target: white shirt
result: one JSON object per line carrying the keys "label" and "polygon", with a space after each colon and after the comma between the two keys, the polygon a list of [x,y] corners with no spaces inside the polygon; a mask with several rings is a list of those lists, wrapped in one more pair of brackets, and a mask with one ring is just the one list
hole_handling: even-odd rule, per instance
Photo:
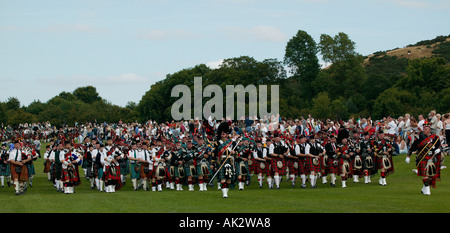
{"label": "white shirt", "polygon": [[[9,160],[12,161],[21,162],[22,160],[22,153],[21,149],[15,149],[15,148],[9,152]],[[16,156],[17,154],[17,158],[16,160]]]}
{"label": "white shirt", "polygon": [[[262,152],[263,158],[267,157],[267,150],[266,150],[262,147],[259,149],[263,151]],[[258,149],[256,149],[255,151],[254,149],[253,156],[255,159],[258,158],[259,158],[258,155]]]}

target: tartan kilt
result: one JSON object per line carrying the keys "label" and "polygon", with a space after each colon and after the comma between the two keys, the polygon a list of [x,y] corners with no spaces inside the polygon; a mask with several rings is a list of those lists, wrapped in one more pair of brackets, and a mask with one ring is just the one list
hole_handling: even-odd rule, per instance
{"label": "tartan kilt", "polygon": [[51,172],[52,176],[51,174],[52,179],[59,180],[61,180],[62,176],[62,166],[60,163],[59,165],[55,163],[53,163],[51,167],[51,170],[52,174]]}
{"label": "tartan kilt", "polygon": [[[286,163],[284,159],[281,159],[277,157],[276,158],[272,158],[271,163],[272,172],[273,174],[277,173],[282,176],[282,175],[286,175]],[[282,166],[280,169],[277,165],[278,161],[281,161],[282,165]]]}
{"label": "tartan kilt", "polygon": [[329,173],[340,174],[340,167],[339,165],[335,166],[333,165],[334,161],[337,161],[337,159],[334,159],[329,157],[328,160],[328,171]]}
{"label": "tartan kilt", "polygon": [[[270,170],[271,163],[267,162],[260,162],[258,161],[256,162],[258,166],[257,169],[257,173],[260,174],[264,174],[268,175],[272,174],[270,172],[271,168]],[[261,163],[265,163],[265,165],[264,169],[261,168]]]}
{"label": "tartan kilt", "polygon": [[248,160],[249,168],[249,173],[256,173],[258,170],[259,164],[254,157],[252,157],[250,158],[252,159]]}
{"label": "tartan kilt", "polygon": [[[147,163],[141,163],[139,167],[139,170],[140,178],[144,178],[151,179],[153,176],[153,170],[150,170],[150,165]],[[145,168],[148,168],[149,170],[147,174],[145,172]]]}
{"label": "tartan kilt", "polygon": [[36,174],[35,171],[35,169],[34,164],[27,164],[28,170],[28,174],[31,178],[31,176]]}
{"label": "tartan kilt", "polygon": [[22,165],[22,169],[20,174],[16,173],[16,169],[15,169],[17,166],[13,164],[10,164],[11,177],[11,181],[15,180],[13,179],[18,179],[20,181],[28,181],[28,167],[24,165],[23,167]]}
{"label": "tartan kilt", "polygon": [[[339,160],[339,174],[344,174],[342,168],[343,170],[344,164],[345,159],[341,158]],[[352,166],[353,168],[351,161],[348,161],[347,159],[347,161],[349,165],[349,172],[345,175],[349,176],[352,175]]]}
{"label": "tartan kilt", "polygon": [[[300,167],[301,169],[301,165],[299,160],[290,159],[286,159],[286,165],[289,170],[289,174],[292,175],[298,175],[300,174],[299,171]],[[294,165],[296,161],[298,166],[297,169],[294,167]]]}
{"label": "tartan kilt", "polygon": [[139,179],[140,177],[140,165],[136,163],[130,163],[130,172],[131,176],[130,174],[131,179]]}
{"label": "tartan kilt", "polygon": [[43,173],[47,173],[51,171],[51,162],[49,161],[45,161],[44,164],[44,168]]}
{"label": "tartan kilt", "polygon": [[[217,179],[221,180],[226,179],[224,180],[228,179],[225,175],[225,170],[226,172],[225,165],[221,166],[223,165],[221,164],[224,164],[222,162],[219,167],[222,166],[219,171],[218,176],[219,178]],[[230,164],[231,166],[233,175],[232,175],[231,179],[233,179],[235,175],[236,171],[234,170],[236,170],[234,166],[230,160],[230,159],[226,161],[225,164]]]}
{"label": "tartan kilt", "polygon": [[[426,173],[426,168],[428,161],[428,160],[432,157],[427,155],[418,165],[417,168],[418,172],[417,173],[418,176],[427,176]],[[439,179],[440,177],[441,158],[441,154],[439,153],[437,156],[437,162],[434,163],[436,167],[436,175],[431,178],[435,179]]]}
{"label": "tartan kilt", "polygon": [[359,175],[357,176],[362,177],[364,173],[363,170],[365,161],[364,160],[365,158],[360,155],[359,155],[361,159],[362,165],[363,166],[359,169],[355,168],[355,157],[352,158],[350,162],[350,166],[351,172],[353,175]]}
{"label": "tartan kilt", "polygon": [[124,161],[126,162],[120,163],[120,173],[121,175],[125,175],[130,174],[130,164],[128,160]]}
{"label": "tartan kilt", "polygon": [[[165,175],[164,179],[170,179],[170,174],[169,170],[167,166],[162,166],[164,167]],[[152,178],[157,178],[157,174],[158,170],[157,172],[158,165],[154,165],[153,167]]]}
{"label": "tartan kilt", "polygon": [[[120,179],[120,166],[105,166],[104,176],[103,174],[103,176],[104,180],[108,180],[113,179],[111,180],[116,180]],[[112,168],[115,168],[115,174],[113,174]]]}
{"label": "tartan kilt", "polygon": [[[195,164],[191,165],[186,164],[184,166],[185,174],[186,177],[192,176],[190,177],[197,178],[198,176],[198,172],[197,168]],[[194,170],[195,168],[195,174],[192,174],[191,170],[191,166],[193,167]]]}
{"label": "tartan kilt", "polygon": [[179,178],[183,179],[187,176],[185,175],[181,177],[180,175],[181,175],[179,171],[180,167],[181,167],[184,172],[184,165],[175,165],[173,169],[174,169],[174,174],[175,178]]}
{"label": "tartan kilt", "polygon": [[7,164],[1,163],[0,166],[0,176],[10,176],[11,174],[10,166],[8,162]]}
{"label": "tartan kilt", "polygon": [[[236,176],[242,175],[241,174],[240,161],[239,163],[238,161],[235,165],[236,171]],[[249,166],[247,162],[244,162],[244,165],[247,170],[247,174],[245,175],[248,175],[250,173],[249,168]]]}
{"label": "tartan kilt", "polygon": [[[373,162],[377,165],[377,169],[381,170],[383,167],[383,156],[379,157],[380,156],[375,156],[375,161]],[[392,156],[388,156],[388,158],[391,164],[391,167],[387,170],[385,171],[386,175],[390,174],[394,172],[394,165],[392,160]]]}
{"label": "tartan kilt", "polygon": [[316,174],[317,173],[321,171],[320,162],[320,157],[319,159],[319,163],[318,165],[314,165],[313,162],[313,158],[311,157],[306,157],[305,160],[305,172],[308,173],[312,172],[313,170]]}
{"label": "tartan kilt", "polygon": [[72,182],[76,184],[78,184],[79,180],[78,172],[76,168],[72,168],[70,172],[69,169],[62,169],[62,181],[65,182]]}
{"label": "tartan kilt", "polygon": [[211,168],[210,164],[207,162],[206,161],[206,166],[207,170],[205,175],[205,173],[202,169],[202,163],[200,162],[198,162],[196,166],[198,176],[199,175],[200,177],[200,175],[205,177],[206,175],[206,177],[211,176],[212,171]]}

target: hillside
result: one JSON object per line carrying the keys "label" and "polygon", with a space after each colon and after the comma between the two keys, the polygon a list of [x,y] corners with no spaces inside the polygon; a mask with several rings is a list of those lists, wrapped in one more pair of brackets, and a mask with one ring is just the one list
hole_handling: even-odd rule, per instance
{"label": "hillside", "polygon": [[398,48],[382,52],[377,52],[366,57],[365,62],[366,66],[371,60],[371,58],[376,57],[390,56],[392,57],[396,56],[398,58],[405,58],[409,60],[421,58],[427,58],[435,56],[439,56],[444,57],[449,61],[450,54],[450,50],[447,48],[450,48],[450,35],[448,36],[439,36],[434,39],[430,40],[426,40],[419,42],[414,45],[409,45],[403,48]]}

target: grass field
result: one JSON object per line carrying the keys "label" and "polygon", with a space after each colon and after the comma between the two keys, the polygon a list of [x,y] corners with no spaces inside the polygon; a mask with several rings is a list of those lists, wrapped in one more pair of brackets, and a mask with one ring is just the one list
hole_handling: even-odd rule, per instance
{"label": "grass field", "polygon": [[[404,163],[405,155],[394,156],[395,173],[387,177],[387,186],[379,186],[378,181],[379,175],[372,177],[372,183],[364,184],[362,179],[357,183],[352,183],[351,179],[347,180],[347,189],[342,188],[338,178],[336,187],[332,187],[328,184],[322,184],[320,179],[316,189],[311,189],[308,182],[308,189],[300,189],[298,180],[296,187],[291,187],[289,182],[283,181],[280,189],[268,190],[266,182],[264,188],[260,189],[257,184],[257,177],[253,176],[253,183],[243,191],[235,189],[229,191],[229,198],[223,200],[221,191],[215,188],[208,188],[208,192],[199,192],[197,185],[194,192],[189,192],[185,186],[184,191],[166,190],[162,192],[140,191],[133,191],[129,177],[125,186],[115,193],[103,193],[91,189],[87,180],[82,177],[82,184],[75,189],[76,193],[68,195],[56,191],[43,172],[43,158],[35,161],[36,173],[32,185],[24,195],[15,196],[13,186],[0,188],[0,199],[1,205],[0,212],[5,213],[446,213],[450,212],[450,183],[447,177],[449,169],[443,169],[436,189],[431,189],[431,196],[425,196],[420,193],[422,186],[421,178],[417,176],[411,171],[414,167],[414,163]],[[81,176],[85,177],[81,169]]]}

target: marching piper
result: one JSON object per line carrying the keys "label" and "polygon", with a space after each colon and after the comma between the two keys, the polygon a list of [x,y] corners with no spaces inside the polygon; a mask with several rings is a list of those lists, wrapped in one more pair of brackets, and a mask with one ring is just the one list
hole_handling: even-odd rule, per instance
{"label": "marching piper", "polygon": [[60,143],[56,143],[56,148],[54,148],[50,154],[49,159],[52,163],[51,168],[51,178],[58,193],[59,192],[63,192],[62,173],[62,162],[64,159],[64,154],[63,149],[64,151],[64,146],[62,142],[58,142]]}
{"label": "marching piper", "polygon": [[392,160],[392,156],[391,156],[393,152],[392,147],[385,139],[385,135],[383,131],[381,129],[378,133],[378,136],[376,140],[374,140],[372,145],[375,157],[375,163],[380,171],[380,175],[379,184],[383,186],[387,185],[386,181],[386,177],[390,174],[392,174],[394,171]]}
{"label": "marching piper", "polygon": [[7,182],[8,187],[10,186],[11,182],[11,173],[9,159],[9,154],[7,148],[6,143],[3,143],[0,152],[0,171],[1,187],[4,187],[5,177]]}
{"label": "marching piper", "polygon": [[207,146],[209,145],[204,144],[204,140],[200,137],[198,141],[196,160],[196,168],[198,176],[199,191],[207,191],[207,184],[209,176],[211,173],[210,162],[209,162],[211,154],[211,148]]}
{"label": "marching piper", "polygon": [[75,186],[78,186],[80,184],[80,180],[79,176],[78,167],[77,165],[81,165],[82,161],[82,155],[80,154],[76,151],[72,149],[72,145],[69,141],[65,141],[65,150],[63,151],[64,155],[64,160],[62,160],[62,170],[63,174],[62,177],[64,192],[66,194],[71,194],[75,192]]}
{"label": "marching piper", "polygon": [[[142,149],[138,151],[138,160],[140,164],[139,168],[140,174],[139,176],[144,190],[149,191],[150,189],[149,184],[152,180],[153,172],[153,155],[151,155],[155,152],[153,150],[149,150],[147,143],[148,142],[143,142],[141,148]],[[154,184],[153,187],[155,187]]]}
{"label": "marching piper", "polygon": [[237,146],[236,138],[230,138],[229,135],[231,132],[231,127],[230,129],[231,121],[223,121],[219,126],[217,132],[218,136],[218,140],[215,148],[214,149],[214,153],[218,159],[218,163],[219,167],[215,175],[219,174],[220,185],[221,183],[222,197],[224,198],[228,198],[228,193],[230,184],[235,174],[234,159],[233,157],[238,153],[235,150],[236,144]]}
{"label": "marching piper", "polygon": [[131,148],[128,152],[128,153],[127,157],[130,163],[130,176],[132,183],[133,188],[136,192],[138,189],[138,181],[140,178],[140,153],[138,153],[137,146],[136,142],[132,142],[131,147]]}
{"label": "marching piper", "polygon": [[238,182],[238,186],[239,190],[244,190],[244,185],[247,179],[248,174],[249,172],[249,168],[248,161],[252,152],[253,149],[249,138],[244,138],[241,145],[240,146],[239,145],[237,150],[238,152],[235,157],[235,161],[236,172]]}
{"label": "marching piper", "polygon": [[316,142],[316,135],[311,135],[310,138],[309,145],[310,143],[309,153],[308,153],[306,158],[305,169],[309,175],[311,186],[311,188],[317,188],[316,184],[317,182],[318,174],[319,174],[321,170],[320,161],[321,156],[324,154],[325,150],[323,146],[320,143]]}
{"label": "marching piper", "polygon": [[436,187],[436,181],[439,181],[440,177],[441,163],[442,159],[441,156],[441,143],[439,137],[431,132],[431,126],[428,122],[423,125],[423,130],[416,139],[412,145],[407,156],[406,160],[409,164],[410,157],[413,152],[416,153],[416,159],[417,175],[422,177],[422,181],[423,185],[421,193],[425,195],[431,195],[430,186],[434,188]]}
{"label": "marching piper", "polygon": [[328,158],[327,161],[327,173],[330,174],[330,185],[335,188],[336,175],[339,174],[339,162],[338,158],[337,149],[336,139],[334,135],[331,135],[330,138],[329,142],[325,145],[326,157]]}
{"label": "marching piper", "polygon": [[14,149],[9,152],[9,158],[11,173],[11,178],[14,182],[15,189],[15,193],[16,195],[20,195],[24,193],[25,191],[25,185],[28,180],[28,169],[25,163],[31,160],[31,157],[26,152],[22,150],[21,145],[19,141],[14,142]]}
{"label": "marching piper", "polygon": [[341,177],[342,188],[346,188],[346,181],[349,176],[351,176],[352,169],[351,166],[351,161],[353,153],[348,143],[348,139],[344,137],[344,138],[341,139],[341,144],[338,145],[338,147],[337,151],[339,162],[339,169],[338,173],[340,173]]}
{"label": "marching piper", "polygon": [[268,149],[265,147],[263,147],[261,139],[257,139],[256,142],[256,147],[254,151],[253,152],[253,156],[257,164],[257,170],[259,186],[261,189],[263,186],[263,176],[266,175],[266,177],[270,177],[269,163],[266,160],[268,153]]}
{"label": "marching piper", "polygon": [[373,173],[375,168],[374,163],[374,156],[371,145],[371,141],[369,132],[364,132],[364,137],[360,142],[361,157],[363,162],[363,167],[362,167],[364,179],[364,183],[366,184],[371,183],[370,179]]}
{"label": "marching piper", "polygon": [[281,177],[285,175],[286,174],[286,170],[285,157],[289,152],[288,148],[281,141],[280,136],[280,132],[276,131],[274,131],[274,139],[273,137],[274,142],[270,145],[269,150],[269,154],[272,158],[271,164],[272,172],[275,175],[273,176],[276,186],[278,190],[280,187]]}
{"label": "marching piper", "polygon": [[165,151],[164,147],[161,143],[161,141],[157,141],[157,148],[156,146],[152,152],[152,164],[153,168],[152,183],[152,191],[156,191],[156,190],[160,192],[162,191],[162,184],[167,174],[167,170],[166,166],[164,153]]}

